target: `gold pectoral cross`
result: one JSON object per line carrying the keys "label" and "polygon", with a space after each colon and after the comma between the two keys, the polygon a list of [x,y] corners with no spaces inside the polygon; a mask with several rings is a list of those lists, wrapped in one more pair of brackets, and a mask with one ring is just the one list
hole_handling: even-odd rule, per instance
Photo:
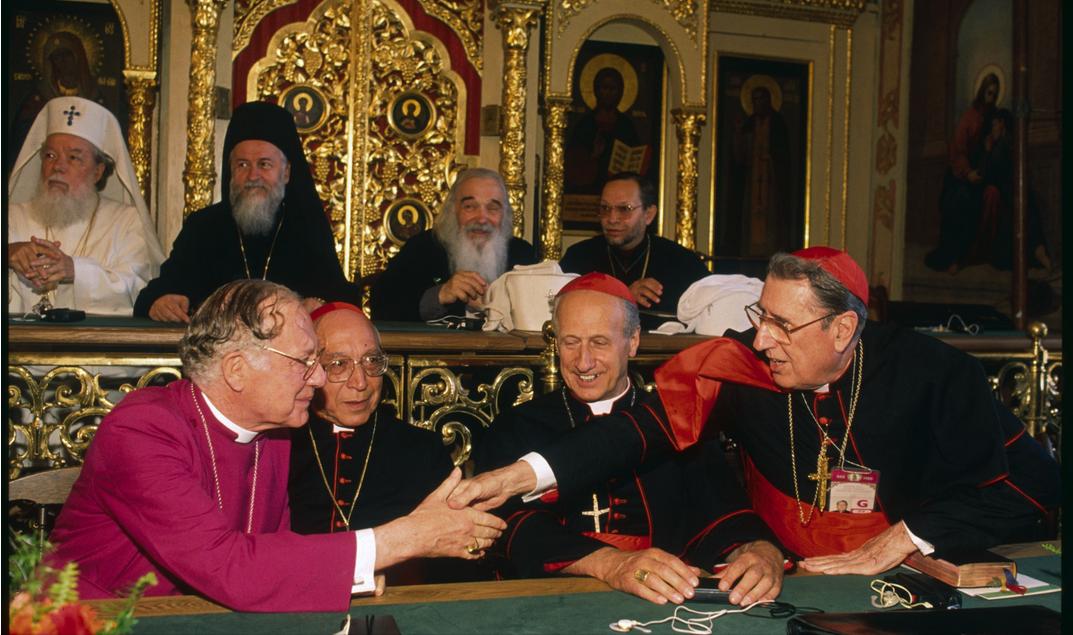
{"label": "gold pectoral cross", "polygon": [[599,520],[601,516],[609,513],[610,509],[608,508],[600,509],[597,495],[593,492],[592,497],[593,507],[591,511],[584,511],[580,513],[584,516],[589,516],[593,518],[594,526],[594,530],[597,534],[601,532]]}
{"label": "gold pectoral cross", "polygon": [[826,450],[826,445],[824,443],[818,456],[816,472],[808,475],[808,479],[817,482],[817,506],[821,511],[825,509],[826,505],[827,491],[830,480],[830,472],[828,468],[828,458]]}

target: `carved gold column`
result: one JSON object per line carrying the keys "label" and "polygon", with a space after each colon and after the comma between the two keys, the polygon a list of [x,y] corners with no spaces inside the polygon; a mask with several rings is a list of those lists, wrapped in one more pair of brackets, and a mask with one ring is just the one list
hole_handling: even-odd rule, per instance
{"label": "carved gold column", "polygon": [[192,13],[192,38],[187,126],[187,151],[183,174],[184,186],[184,216],[211,204],[216,176],[214,165],[214,94],[216,75],[216,46],[220,14],[226,5],[226,0],[187,0]]}
{"label": "carved gold column", "polygon": [[1029,435],[1040,440],[1045,431],[1046,415],[1046,389],[1048,352],[1043,346],[1043,339],[1048,335],[1048,326],[1042,322],[1034,321],[1029,325],[1028,333],[1032,340],[1032,360],[1029,366],[1029,382],[1028,399],[1029,405],[1023,417]]}
{"label": "carved gold column", "polygon": [[545,343],[545,347],[540,356],[540,374],[542,390],[544,394],[553,392],[559,388],[560,382],[558,363],[557,343],[553,324],[550,320],[545,322],[542,328],[542,336]]}
{"label": "carved gold column", "polygon": [[506,185],[513,214],[513,235],[522,238],[524,229],[524,207],[526,190],[525,175],[525,145],[527,64],[526,59],[528,49],[530,28],[535,25],[542,9],[542,2],[511,1],[497,3],[493,16],[498,27],[502,32],[504,56],[504,80],[502,94],[502,112],[500,144],[500,172]]}
{"label": "carved gold column", "polygon": [[544,206],[541,223],[540,249],[542,258],[558,260],[561,254],[561,220],[562,196],[564,181],[564,136],[566,125],[566,113],[572,102],[569,98],[554,98],[550,97],[545,100],[544,124],[545,132],[545,164],[542,202]]}
{"label": "carved gold column", "polygon": [[128,145],[136,176],[143,197],[149,205],[151,158],[151,122],[156,100],[157,77],[155,71],[133,70],[124,70],[125,82],[128,95],[129,117]]}
{"label": "carved gold column", "polygon": [[697,205],[698,155],[700,136],[700,128],[705,124],[705,115],[702,110],[686,108],[672,110],[678,142],[678,171],[676,232],[677,242],[684,247],[691,250],[695,248],[695,226]]}

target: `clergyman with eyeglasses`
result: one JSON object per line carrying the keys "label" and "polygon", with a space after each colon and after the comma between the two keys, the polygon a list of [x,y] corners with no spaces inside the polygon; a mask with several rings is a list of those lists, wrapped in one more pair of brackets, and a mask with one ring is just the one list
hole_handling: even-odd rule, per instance
{"label": "clergyman with eyeglasses", "polygon": [[559,262],[564,273],[601,272],[612,276],[625,283],[640,307],[643,328],[652,328],[676,316],[680,296],[692,283],[710,274],[696,254],[672,241],[653,234],[649,229],[658,213],[658,193],[651,183],[636,173],[624,172],[611,176],[603,187],[598,208],[602,234],[570,246]]}
{"label": "clergyman with eyeglasses", "polygon": [[[318,361],[326,372],[326,383],[317,389],[306,426],[293,430],[289,484],[292,529],[304,534],[344,532],[357,528],[375,526],[408,513],[446,478],[452,469],[451,458],[439,435],[399,421],[393,406],[382,404],[388,361],[377,330],[358,307],[346,302],[328,303],[311,312],[320,351]],[[408,563],[385,572],[388,584],[415,583],[446,574],[446,567],[431,563]]]}
{"label": "clergyman with eyeglasses", "polygon": [[[896,566],[910,555],[980,550],[1000,544],[1052,539],[1061,486],[1058,465],[1008,409],[996,400],[979,360],[935,338],[900,326],[866,321],[869,290],[866,274],[846,252],[822,245],[772,256],[760,300],[746,312],[754,328],[703,342],[681,352],[654,372],[658,396],[654,407],[636,408],[602,418],[600,426],[580,426],[540,453],[548,468],[538,480],[532,457],[461,483],[448,502],[488,507],[513,494],[539,495],[556,486],[561,498],[586,489],[595,480],[662,459],[670,449],[685,450],[723,428],[742,449],[746,488],[753,507],[786,548],[802,558],[801,567],[820,573],[873,575]],[[849,513],[839,513],[842,499]]]}
{"label": "clergyman with eyeglasses", "polygon": [[[115,598],[146,573],[154,572],[159,582],[146,595],[197,594],[236,611],[341,611],[349,608],[351,593],[383,592],[383,571],[410,558],[447,556],[474,560],[506,527],[497,517],[471,509],[451,510],[445,500],[462,476],[456,469],[434,491],[400,517],[332,533],[301,535],[291,530],[287,486],[291,431],[305,424],[314,392],[330,379],[320,362],[314,326],[296,294],[275,282],[242,280],[226,284],[209,296],[194,315],[179,347],[185,378],[161,387],[146,387],[128,394],[102,421],[50,539],[58,546],[51,558],[56,567],[73,560],[79,565],[78,592],[83,599]],[[375,373],[382,364],[371,357],[366,363]]]}

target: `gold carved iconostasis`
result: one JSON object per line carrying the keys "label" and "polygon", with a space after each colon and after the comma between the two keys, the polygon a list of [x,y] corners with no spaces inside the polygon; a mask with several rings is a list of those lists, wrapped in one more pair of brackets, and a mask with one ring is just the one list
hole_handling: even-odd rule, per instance
{"label": "gold carved iconostasis", "polygon": [[472,162],[477,149],[483,20],[483,7],[479,1],[418,0],[249,0],[235,5],[233,46],[233,104],[258,99],[278,103],[293,114],[311,164],[317,188],[331,219],[339,256],[348,275],[357,278],[380,271],[406,239],[430,227],[457,172]]}
{"label": "gold carved iconostasis", "polygon": [[[251,99],[275,100],[294,114],[335,234],[339,258],[354,280],[379,271],[405,240],[432,225],[456,172],[471,164],[500,170],[515,212],[515,235],[527,238],[548,258],[598,230],[592,212],[600,181],[584,172],[622,167],[641,172],[658,184],[660,211],[652,230],[712,258],[716,272],[759,274],[769,251],[826,243],[848,249],[893,299],[972,301],[980,266],[943,278],[920,263],[938,239],[938,210],[947,150],[981,67],[1002,62],[975,57],[981,32],[1007,23],[995,6],[1015,0],[947,0],[930,4],[903,0],[739,0],[622,2],[615,0],[236,0],[69,2],[25,2],[18,6],[30,12],[62,11],[93,25],[92,12],[114,11],[110,37],[122,40],[123,54],[100,56],[112,65],[97,82],[121,118],[163,243],[169,245],[193,199],[210,200],[230,106]],[[1031,117],[1029,173],[1052,265],[1061,258],[1058,117],[1061,72],[1051,51],[1058,49],[1059,3],[1031,3],[1029,48]],[[22,96],[48,83],[29,63],[8,82],[23,81]],[[617,132],[596,143],[586,127]],[[1047,280],[1052,296],[1060,296],[1060,281]],[[913,59],[941,60],[933,64],[910,64]]]}
{"label": "gold carved iconostasis", "polygon": [[[712,7],[671,1],[641,5],[604,2],[451,3],[442,1],[249,1],[235,4],[232,50],[232,103],[264,98],[281,104],[295,115],[320,191],[330,213],[341,262],[354,279],[379,271],[404,240],[432,224],[456,171],[469,164],[497,167],[504,176],[515,213],[515,233],[531,239],[545,257],[557,258],[566,246],[599,230],[594,213],[603,177],[622,168],[640,172],[659,186],[661,206],[654,231],[727,263],[722,267],[756,274],[768,252],[824,241],[866,254],[869,213],[847,214],[855,199],[867,200],[867,188],[849,189],[851,137],[855,151],[870,152],[872,99],[864,98],[853,128],[848,122],[852,96],[873,90],[866,68],[855,71],[862,79],[854,86],[852,29],[865,12],[865,2],[815,2],[790,11],[772,3],[714,3]],[[750,141],[759,153],[776,155],[769,168],[734,172],[725,142],[740,134],[744,118],[766,132],[766,116],[790,123],[791,134],[774,134],[790,152],[770,152],[768,137]],[[474,144],[481,107],[482,62],[503,73],[498,120],[498,162]],[[749,240],[744,216],[766,206],[771,232],[752,223],[753,234],[780,232],[777,244],[728,249]],[[733,191],[736,182],[771,183],[793,183],[791,195],[776,197],[756,193],[784,188],[754,186],[752,197]],[[482,48],[489,18],[494,20],[503,49]],[[776,110],[763,106],[752,112],[753,90],[762,84]],[[749,112],[720,114],[719,106],[729,94]],[[867,59],[876,40],[874,33],[857,41]],[[877,10],[864,16],[865,32],[876,32]],[[615,131],[603,141],[593,142],[601,127]],[[773,48],[770,29],[787,34]],[[721,201],[716,193],[725,190],[737,204]],[[609,90],[614,103],[599,101]]]}

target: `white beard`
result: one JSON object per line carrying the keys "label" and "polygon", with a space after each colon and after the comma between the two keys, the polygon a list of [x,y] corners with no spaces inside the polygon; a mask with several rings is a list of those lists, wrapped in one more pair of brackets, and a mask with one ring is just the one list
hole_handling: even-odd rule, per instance
{"label": "white beard", "polygon": [[39,181],[35,194],[29,203],[31,214],[42,226],[51,228],[60,229],[73,225],[89,217],[96,208],[99,201],[99,195],[92,186],[83,185],[71,188],[66,192],[56,191],[48,188],[45,181]]}
{"label": "white beard", "polygon": [[[436,233],[448,254],[450,272],[473,271],[479,274],[489,283],[495,280],[506,271],[508,262],[508,249],[511,235],[503,231],[503,224],[497,229],[486,223],[482,227],[492,233],[483,245],[475,244],[469,234],[458,226],[457,220],[452,221],[441,223],[436,226]],[[468,228],[480,227],[480,223],[471,223]]]}
{"label": "white beard", "polygon": [[265,184],[258,182],[252,182],[247,184],[242,188],[236,188],[233,183],[231,187],[230,199],[233,218],[244,235],[268,235],[276,224],[277,211],[285,195],[285,184],[278,181],[274,189],[269,190]]}

